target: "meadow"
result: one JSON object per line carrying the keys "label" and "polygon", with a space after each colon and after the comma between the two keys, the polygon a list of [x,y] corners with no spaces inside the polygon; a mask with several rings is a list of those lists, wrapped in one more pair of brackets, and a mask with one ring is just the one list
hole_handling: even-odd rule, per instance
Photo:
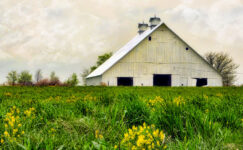
{"label": "meadow", "polygon": [[214,88],[206,87],[202,88],[182,87],[173,88],[157,87],[0,87],[0,149],[60,149],[124,149],[200,149],[243,149],[243,87],[232,87]]}

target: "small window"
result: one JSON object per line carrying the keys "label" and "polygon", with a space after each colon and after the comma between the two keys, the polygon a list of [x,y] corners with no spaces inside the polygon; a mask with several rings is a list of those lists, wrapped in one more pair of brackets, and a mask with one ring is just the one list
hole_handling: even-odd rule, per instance
{"label": "small window", "polygon": [[151,35],[150,37],[149,35],[148,40],[151,41],[152,39]]}
{"label": "small window", "polygon": [[186,50],[189,50],[188,46],[187,48],[186,46]]}

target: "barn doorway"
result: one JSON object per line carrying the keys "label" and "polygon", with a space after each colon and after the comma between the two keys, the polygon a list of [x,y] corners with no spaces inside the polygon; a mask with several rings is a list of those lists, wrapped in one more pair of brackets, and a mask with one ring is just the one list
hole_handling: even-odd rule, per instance
{"label": "barn doorway", "polygon": [[202,86],[206,86],[207,84],[207,78],[196,78],[196,86],[201,87]]}
{"label": "barn doorway", "polygon": [[171,75],[169,74],[154,74],[153,79],[153,85],[156,86],[171,86]]}
{"label": "barn doorway", "polygon": [[131,77],[118,77],[117,80],[117,85],[120,86],[133,86],[133,78]]}

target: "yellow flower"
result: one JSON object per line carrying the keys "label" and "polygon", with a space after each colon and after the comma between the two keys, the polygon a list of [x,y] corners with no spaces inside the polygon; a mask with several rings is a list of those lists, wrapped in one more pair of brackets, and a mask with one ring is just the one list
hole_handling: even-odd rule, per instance
{"label": "yellow flower", "polygon": [[116,146],[115,144],[114,149],[117,149],[117,145]]}
{"label": "yellow flower", "polygon": [[6,131],[5,130],[4,135],[5,137],[9,137],[9,133]]}
{"label": "yellow flower", "polygon": [[101,139],[103,139],[103,135],[100,134],[99,137]]}
{"label": "yellow flower", "polygon": [[4,140],[2,138],[1,141],[2,145],[4,142]]}
{"label": "yellow flower", "polygon": [[16,134],[18,131],[18,129],[13,129],[13,134]]}
{"label": "yellow flower", "polygon": [[18,124],[18,127],[21,127],[22,125],[23,124]]}
{"label": "yellow flower", "polygon": [[160,133],[160,138],[163,142],[165,136],[162,130]]}
{"label": "yellow flower", "polygon": [[5,128],[8,128],[8,126],[9,125],[5,124]]}
{"label": "yellow flower", "polygon": [[166,149],[167,147],[168,146],[164,145],[163,149]]}
{"label": "yellow flower", "polygon": [[22,135],[26,133],[24,132],[23,130],[21,133]]}
{"label": "yellow flower", "polygon": [[158,128],[157,130],[153,131],[153,135],[154,137],[158,137],[159,133],[159,132]]}

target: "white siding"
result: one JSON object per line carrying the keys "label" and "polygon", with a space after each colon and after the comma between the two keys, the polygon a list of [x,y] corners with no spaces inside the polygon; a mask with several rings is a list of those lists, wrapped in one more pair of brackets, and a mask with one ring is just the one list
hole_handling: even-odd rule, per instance
{"label": "white siding", "polygon": [[[139,44],[129,53],[107,71],[103,75],[102,82],[107,83],[109,82],[109,85],[116,86],[117,84],[117,77],[133,77],[134,86],[153,86],[153,74],[172,74],[172,86],[181,86],[183,83],[183,86],[195,86],[194,78],[208,78],[208,86],[222,86],[222,80],[220,75],[213,69],[185,43],[181,40],[172,32],[164,25],[161,26],[151,34],[152,41],[150,41],[146,38]],[[190,50],[185,50],[187,46]]]}
{"label": "white siding", "polygon": [[91,86],[97,86],[101,84],[102,80],[102,76],[96,76],[98,77],[94,77],[86,79],[86,84],[89,86],[93,85]]}

